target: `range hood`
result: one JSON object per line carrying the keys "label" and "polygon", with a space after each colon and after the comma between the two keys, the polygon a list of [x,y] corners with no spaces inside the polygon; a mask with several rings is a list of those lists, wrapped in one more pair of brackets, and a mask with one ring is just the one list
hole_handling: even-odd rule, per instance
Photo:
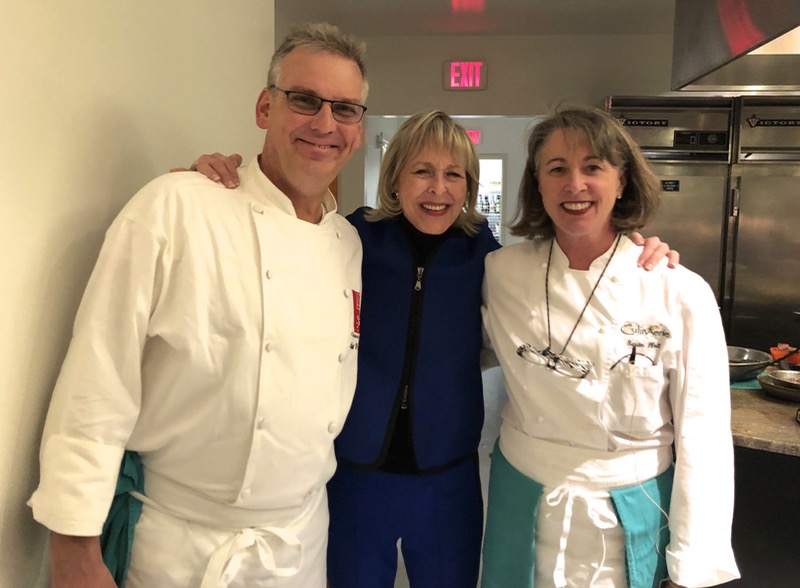
{"label": "range hood", "polygon": [[741,94],[774,94],[779,93],[800,94],[800,0],[676,0],[671,86],[673,90],[689,91],[726,92]]}

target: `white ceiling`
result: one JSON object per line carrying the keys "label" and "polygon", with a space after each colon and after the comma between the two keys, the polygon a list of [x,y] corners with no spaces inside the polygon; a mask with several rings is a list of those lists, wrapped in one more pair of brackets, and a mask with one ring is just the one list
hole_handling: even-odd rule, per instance
{"label": "white ceiling", "polygon": [[[275,0],[276,39],[280,39],[293,24],[311,21],[326,21],[337,25],[347,32],[362,37],[441,35],[600,35],[639,34],[672,34],[675,0]],[[481,12],[456,12],[454,6],[484,6]]]}

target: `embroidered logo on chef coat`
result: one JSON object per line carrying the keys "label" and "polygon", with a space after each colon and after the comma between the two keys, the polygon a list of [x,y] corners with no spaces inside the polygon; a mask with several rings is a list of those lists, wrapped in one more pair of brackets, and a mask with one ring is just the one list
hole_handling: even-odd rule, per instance
{"label": "embroidered logo on chef coat", "polygon": [[651,348],[660,349],[663,341],[672,337],[670,330],[664,325],[660,323],[649,324],[632,321],[628,321],[621,326],[620,331],[625,335],[631,337],[627,343],[630,347],[637,348]]}
{"label": "embroidered logo on chef coat", "polygon": [[621,332],[626,335],[643,335],[666,339],[671,338],[671,334],[668,328],[662,324],[642,324],[634,321],[630,321],[623,324],[621,328]]}

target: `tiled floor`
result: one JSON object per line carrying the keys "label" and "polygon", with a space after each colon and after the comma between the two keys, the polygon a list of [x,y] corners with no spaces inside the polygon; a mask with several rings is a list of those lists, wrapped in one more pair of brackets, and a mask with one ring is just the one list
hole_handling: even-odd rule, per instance
{"label": "tiled floor", "polygon": [[[489,455],[499,434],[500,424],[500,415],[507,398],[503,382],[502,373],[499,368],[493,368],[483,373],[485,413],[485,418],[479,450],[480,469],[484,501],[486,500],[488,489],[488,479],[490,462]],[[402,562],[402,557],[400,557],[400,566],[394,588],[410,588]]]}

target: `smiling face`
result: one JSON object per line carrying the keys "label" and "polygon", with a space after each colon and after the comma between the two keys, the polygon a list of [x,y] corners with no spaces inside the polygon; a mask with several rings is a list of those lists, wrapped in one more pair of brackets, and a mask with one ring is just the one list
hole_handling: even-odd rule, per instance
{"label": "smiling face", "polygon": [[561,244],[564,239],[587,239],[591,242],[605,241],[614,237],[615,233],[611,220],[611,213],[617,198],[622,192],[626,184],[625,172],[594,153],[590,144],[583,135],[571,130],[554,130],[543,144],[539,154],[536,174],[545,210],[554,223],[556,236]]}
{"label": "smiling face", "polygon": [[448,150],[432,146],[426,146],[415,156],[411,157],[401,170],[394,186],[403,214],[415,228],[424,233],[434,235],[443,233],[453,225],[465,204],[467,193],[467,178],[464,166],[461,162],[455,160]]}
{"label": "smiling face", "polygon": [[[289,109],[285,94],[265,88],[259,97],[256,109],[257,125],[268,131],[262,152],[261,167],[269,179],[291,198],[322,198],[330,184],[361,144],[362,124],[343,124],[333,119],[329,103],[324,103],[319,112],[311,116],[296,113]],[[355,62],[340,56],[301,47],[293,50],[282,60],[276,86],[289,91],[300,91],[330,100],[338,100],[360,104],[363,90],[363,79],[358,66]]]}

